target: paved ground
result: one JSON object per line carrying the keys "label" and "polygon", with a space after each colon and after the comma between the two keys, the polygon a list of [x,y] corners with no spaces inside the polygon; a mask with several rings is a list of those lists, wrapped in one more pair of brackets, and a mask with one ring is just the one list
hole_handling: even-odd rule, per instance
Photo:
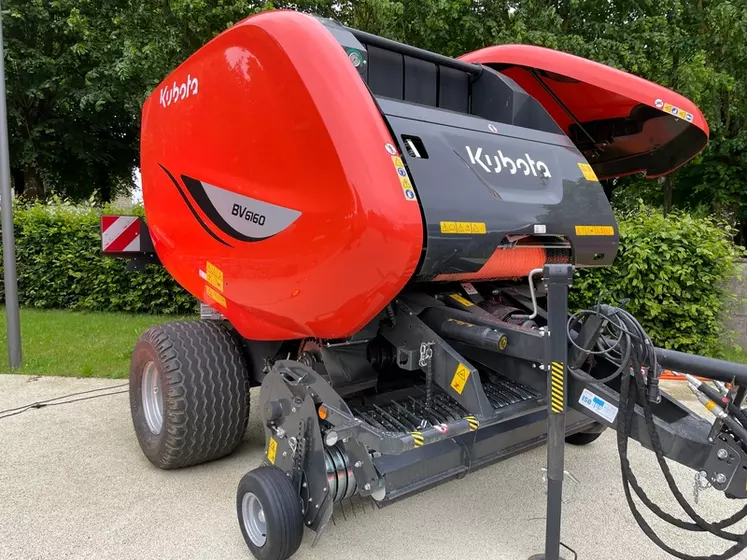
{"label": "paved ground", "polygon": [[[252,414],[251,429],[241,449],[231,457],[208,465],[168,473],[153,468],[140,452],[130,424],[126,393],[64,406],[45,408],[0,420],[0,559],[65,559],[250,560],[238,528],[234,508],[236,483],[245,471],[257,465],[263,449],[256,414]],[[379,510],[346,509],[346,520],[338,510],[335,522],[312,549],[312,534],[307,534],[297,559],[421,558],[425,559],[518,560],[540,550],[544,524],[544,498],[540,470],[545,460],[543,447]],[[671,558],[653,545],[639,530],[625,505],[613,433],[606,433],[597,443],[585,448],[567,448],[567,467],[582,483],[571,490],[572,500],[564,507],[564,540],[578,551],[581,560],[658,559]],[[0,375],[0,410],[77,391],[116,384],[110,380],[81,380]],[[650,455],[634,444],[630,456],[640,480],[655,499],[678,511],[666,497],[661,476]],[[716,552],[714,541],[663,529],[666,540],[697,555]],[[701,500],[700,508],[708,518],[723,517],[736,510],[736,505],[711,490]],[[693,473],[683,468],[675,468],[675,475],[690,497]]]}

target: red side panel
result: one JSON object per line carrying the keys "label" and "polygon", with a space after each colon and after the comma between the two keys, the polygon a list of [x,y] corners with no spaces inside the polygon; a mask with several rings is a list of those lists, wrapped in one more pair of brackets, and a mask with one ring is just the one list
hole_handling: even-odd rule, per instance
{"label": "red side panel", "polygon": [[459,57],[465,61],[485,64],[511,78],[540,102],[586,157],[600,179],[644,172],[651,178],[667,174],[691,159],[706,146],[709,131],[707,123],[698,108],[688,99],[663,87],[638,77],[592,61],[554,50],[528,45],[504,45],[485,48]]}
{"label": "red side panel", "polygon": [[146,216],[157,254],[166,268],[186,289],[224,314],[243,336],[251,339],[275,340],[310,336],[332,338],[354,334],[399,293],[414,271],[422,249],[423,226],[417,199],[386,127],[370,95],[340,45],[318,21],[295,12],[269,12],[244,20],[203,47],[167,78],[147,100],[143,112],[141,163]]}

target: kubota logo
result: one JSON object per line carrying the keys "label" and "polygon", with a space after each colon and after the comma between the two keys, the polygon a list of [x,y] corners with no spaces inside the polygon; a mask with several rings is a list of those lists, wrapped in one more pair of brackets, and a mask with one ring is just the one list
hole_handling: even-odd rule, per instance
{"label": "kubota logo", "polygon": [[525,176],[533,175],[548,178],[552,177],[547,165],[541,161],[534,161],[526,152],[523,158],[514,159],[504,156],[501,150],[497,150],[495,155],[484,153],[482,147],[475,150],[466,145],[466,150],[471,164],[481,166],[484,171],[488,173],[501,173],[504,169],[513,175],[521,170]]}
{"label": "kubota logo", "polygon": [[192,78],[189,73],[186,80],[179,85],[175,80],[171,86],[167,85],[161,88],[159,101],[161,106],[165,108],[170,105],[186,98],[192,95],[198,95],[199,83],[197,78]]}

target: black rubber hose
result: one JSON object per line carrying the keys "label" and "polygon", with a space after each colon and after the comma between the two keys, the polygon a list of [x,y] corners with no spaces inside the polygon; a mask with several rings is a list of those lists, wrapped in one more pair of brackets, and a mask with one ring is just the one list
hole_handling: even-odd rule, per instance
{"label": "black rubber hose", "polygon": [[[683,560],[724,560],[734,557],[747,547],[747,532],[743,535],[722,531],[747,516],[747,506],[726,519],[712,524],[698,515],[679,490],[666,462],[654,419],[649,397],[651,391],[643,377],[642,366],[648,366],[649,375],[654,383],[658,381],[658,367],[656,350],[640,323],[628,313],[620,309],[608,306],[598,306],[596,310],[621,330],[621,336],[606,350],[610,353],[617,351],[623,358],[622,365],[631,369],[635,384],[632,390],[630,386],[631,375],[624,373],[621,380],[620,400],[621,410],[618,417],[617,438],[624,492],[632,514],[643,531],[652,541],[669,554]],[[627,454],[631,426],[637,400],[636,395],[640,397],[652,447],[670,490],[681,507],[695,523],[683,521],[665,512],[649,498],[639,484],[632,471]],[[708,531],[718,537],[737,542],[723,553],[707,556],[692,556],[674,549],[665,543],[644,519],[632,498],[631,488],[644,504],[656,515],[674,526],[691,531],[702,532]]]}

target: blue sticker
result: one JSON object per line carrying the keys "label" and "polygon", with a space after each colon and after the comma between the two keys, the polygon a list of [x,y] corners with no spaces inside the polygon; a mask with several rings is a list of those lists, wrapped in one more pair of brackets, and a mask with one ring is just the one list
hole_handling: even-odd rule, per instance
{"label": "blue sticker", "polygon": [[611,424],[615,421],[618,411],[618,407],[586,389],[584,389],[578,402],[583,406],[596,414]]}
{"label": "blue sticker", "polygon": [[407,189],[406,191],[405,189],[405,194],[406,198],[410,200],[414,200],[415,198],[415,194],[413,190],[411,190]]}

